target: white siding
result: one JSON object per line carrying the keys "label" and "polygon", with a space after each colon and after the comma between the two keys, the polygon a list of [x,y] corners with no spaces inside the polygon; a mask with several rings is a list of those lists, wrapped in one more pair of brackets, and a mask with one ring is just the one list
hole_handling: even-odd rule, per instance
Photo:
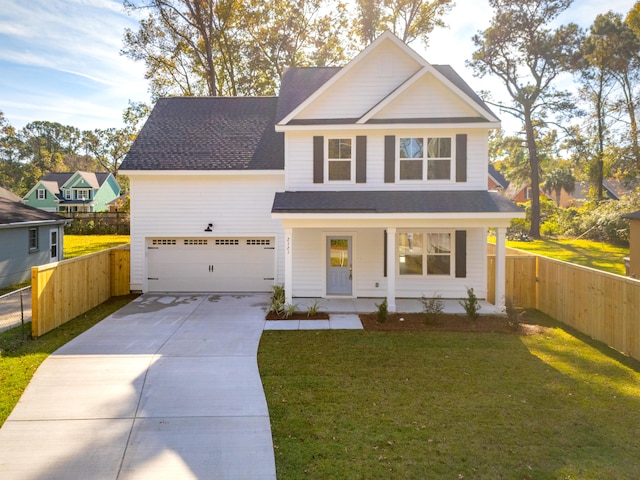
{"label": "white siding", "polygon": [[[280,221],[271,219],[271,210],[275,192],[284,190],[283,175],[205,175],[201,176],[187,175],[134,175],[130,176],[131,190],[131,290],[144,290],[146,277],[145,266],[145,237],[189,237],[252,236],[276,236],[277,283],[283,283],[284,257],[278,246],[282,244],[283,233]],[[208,223],[213,223],[213,233],[204,233]]]}
{"label": "white siding", "polygon": [[373,53],[358,63],[345,75],[341,78],[328,90],[322,94],[312,103],[294,118],[299,119],[348,118],[359,118],[423,67],[390,40],[380,45]]}
{"label": "white siding", "polygon": [[[453,130],[427,129],[420,129],[369,130],[367,137],[367,184],[358,184],[351,182],[330,182],[319,184],[313,184],[313,135],[320,135],[326,138],[354,138],[365,133],[357,130],[302,132],[287,132],[285,148],[287,175],[286,190],[425,190],[487,190],[488,146],[488,131],[484,129]],[[455,165],[451,166],[453,172],[451,181],[434,181],[384,183],[384,135],[394,135],[398,137],[437,137],[448,136],[453,139],[453,155],[455,160],[455,136],[460,133],[467,134],[467,182],[455,182]],[[355,162],[355,147],[352,154]]]}
{"label": "white siding", "polygon": [[377,119],[422,118],[478,117],[478,113],[432,75],[427,74],[392,101],[372,118]]}

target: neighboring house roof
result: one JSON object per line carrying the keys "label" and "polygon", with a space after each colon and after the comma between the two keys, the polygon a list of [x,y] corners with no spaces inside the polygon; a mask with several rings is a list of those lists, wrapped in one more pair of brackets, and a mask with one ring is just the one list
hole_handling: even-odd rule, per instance
{"label": "neighboring house roof", "polygon": [[42,177],[41,182],[55,182],[58,188],[62,188],[72,177],[78,174],[93,188],[99,188],[111,174],[108,172],[86,172],[78,171],[76,172],[51,172]]}
{"label": "neighboring house roof", "polygon": [[2,187],[0,187],[0,199],[4,199],[19,202],[21,201],[21,198],[17,195],[10,191]]}
{"label": "neighboring house roof", "polygon": [[273,97],[174,97],[159,100],[120,167],[120,171],[136,170],[284,170],[284,134],[275,132],[274,128],[278,99]]}
{"label": "neighboring house roof", "polygon": [[15,226],[20,226],[20,224],[40,223],[44,222],[63,223],[67,221],[65,217],[23,204],[23,203],[0,198],[0,227]]}
{"label": "neighboring house roof", "polygon": [[[576,181],[574,189],[570,196],[575,201],[586,201],[591,187],[589,181]],[[620,200],[617,194],[611,187],[610,181],[604,179],[603,184],[603,193],[606,198],[616,200]]]}
{"label": "neighboring house roof", "polygon": [[623,218],[636,220],[640,220],[640,210],[635,212],[634,212],[624,215]]}
{"label": "neighboring house roof", "polygon": [[493,164],[489,162],[488,169],[488,174],[501,188],[505,190],[509,187],[510,183],[499,170],[497,170]]}
{"label": "neighboring house roof", "polygon": [[299,191],[276,193],[273,206],[272,213],[433,213],[503,213],[519,212],[523,211],[512,202],[496,192],[480,191]]}

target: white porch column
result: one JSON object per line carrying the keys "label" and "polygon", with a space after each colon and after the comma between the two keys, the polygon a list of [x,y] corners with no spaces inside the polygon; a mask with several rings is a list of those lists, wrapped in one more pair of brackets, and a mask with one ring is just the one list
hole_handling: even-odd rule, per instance
{"label": "white porch column", "polygon": [[396,261],[396,227],[387,228],[387,263],[386,267],[387,273],[387,304],[389,312],[396,312],[396,274],[395,276],[396,269],[395,265]]}
{"label": "white porch column", "polygon": [[284,228],[285,256],[284,269],[284,277],[285,299],[287,304],[293,304],[293,297],[292,293],[293,287],[292,275],[293,269],[292,253],[293,245],[292,233],[293,229],[291,228]]}
{"label": "white porch column", "polygon": [[495,267],[495,304],[496,310],[503,311],[505,304],[506,269],[506,228],[497,228],[496,231]]}

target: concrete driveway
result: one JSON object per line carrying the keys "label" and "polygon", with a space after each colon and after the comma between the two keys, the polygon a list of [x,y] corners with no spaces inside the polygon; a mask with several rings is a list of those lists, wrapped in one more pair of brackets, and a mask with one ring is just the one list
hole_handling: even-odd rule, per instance
{"label": "concrete driveway", "polygon": [[42,363],[18,404],[0,431],[0,478],[39,480],[106,479],[276,479],[275,464],[267,405],[258,371],[256,357],[259,340],[264,327],[264,307],[268,302],[267,295],[235,296],[171,296],[143,295],[60,349]]}

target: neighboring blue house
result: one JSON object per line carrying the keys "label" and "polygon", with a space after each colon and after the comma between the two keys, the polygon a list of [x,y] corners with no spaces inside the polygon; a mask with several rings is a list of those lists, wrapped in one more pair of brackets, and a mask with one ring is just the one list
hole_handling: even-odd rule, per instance
{"label": "neighboring blue house", "polygon": [[50,212],[103,212],[109,210],[108,204],[120,196],[120,187],[112,174],[107,172],[53,172],[46,175],[24,196],[23,203]]}
{"label": "neighboring blue house", "polygon": [[5,190],[0,188],[0,288],[29,280],[31,276],[31,267],[58,261],[62,259],[63,253],[64,224],[68,221],[65,217],[22,204],[19,197],[17,201]]}

